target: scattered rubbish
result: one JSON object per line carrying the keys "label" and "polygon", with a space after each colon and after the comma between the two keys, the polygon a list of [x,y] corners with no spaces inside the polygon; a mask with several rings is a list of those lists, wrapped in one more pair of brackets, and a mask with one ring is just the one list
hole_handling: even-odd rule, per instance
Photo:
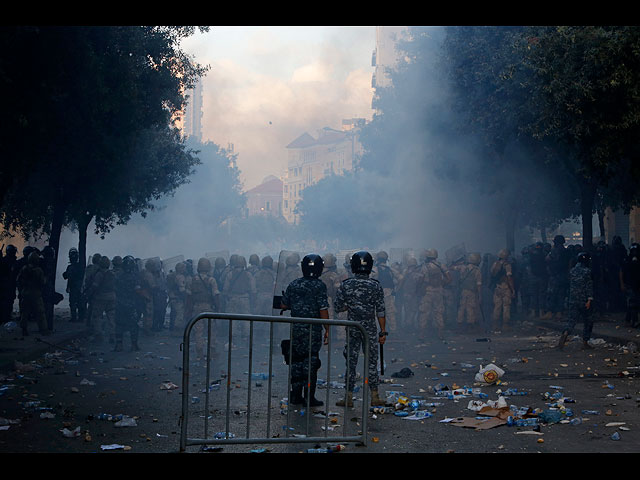
{"label": "scattered rubbish", "polygon": [[557,410],[546,410],[539,413],[537,418],[542,422],[547,424],[551,424],[560,422],[564,417],[563,413]]}
{"label": "scattered rubbish", "polygon": [[520,427],[537,426],[538,424],[538,418],[534,417],[530,418],[515,418],[512,416],[507,417],[507,425]]}
{"label": "scattered rubbish", "polygon": [[489,418],[485,419],[480,419],[465,417],[460,418],[452,419],[447,422],[453,425],[468,428],[473,428],[477,430],[484,430],[492,428],[506,424],[506,420],[496,417]]}
{"label": "scattered rubbish", "polygon": [[524,431],[518,431],[514,432],[517,434],[526,435],[536,435],[540,436],[545,435],[541,432],[540,432],[533,430],[526,430]]}
{"label": "scattered rubbish", "polygon": [[179,388],[178,386],[171,382],[164,382],[166,383],[162,383],[160,387],[161,390],[171,390]]}
{"label": "scattered rubbish", "polygon": [[501,378],[505,371],[493,364],[488,365],[480,368],[479,372],[475,375],[475,380],[479,382],[483,382],[489,384],[493,384],[497,382]]}
{"label": "scattered rubbish", "polygon": [[111,444],[107,445],[101,445],[101,449],[104,450],[117,450],[121,449],[125,450],[129,450],[132,448],[129,446],[127,446],[119,444]]}
{"label": "scattered rubbish", "polygon": [[72,438],[77,437],[81,435],[81,431],[80,433],[81,428],[79,426],[74,429],[75,430],[70,430],[66,428],[59,430],[64,436],[68,438]]}
{"label": "scattered rubbish", "polygon": [[51,419],[55,418],[55,414],[54,414],[50,412],[43,412],[40,414],[40,418],[43,419]]}
{"label": "scattered rubbish", "polygon": [[433,417],[433,416],[434,415],[429,412],[422,410],[418,410],[420,411],[415,411],[413,414],[403,417],[407,420],[419,420],[421,419]]}
{"label": "scattered rubbish", "polygon": [[229,432],[217,432],[214,436],[214,438],[218,439],[235,438],[235,436],[233,433]]}
{"label": "scattered rubbish", "polygon": [[204,446],[204,444],[199,451],[206,452],[218,452],[223,451],[223,447]]}
{"label": "scattered rubbish", "polygon": [[9,419],[0,417],[0,426],[11,425],[16,425],[20,424],[21,420],[19,419]]}
{"label": "scattered rubbish", "polygon": [[616,427],[621,426],[626,424],[626,422],[611,422],[604,425],[607,427]]}
{"label": "scattered rubbish", "polygon": [[593,410],[582,410],[581,414],[582,413],[584,415],[599,415],[599,411]]}
{"label": "scattered rubbish", "polygon": [[611,435],[611,439],[617,441],[621,439],[619,432],[616,432]]}
{"label": "scattered rubbish", "polygon": [[137,426],[137,423],[135,419],[131,417],[125,417],[115,423],[114,426],[117,427],[133,427]]}
{"label": "scattered rubbish", "polygon": [[80,382],[80,385],[89,385],[91,386],[96,385],[95,382],[89,380],[85,378]]}
{"label": "scattered rubbish", "polygon": [[345,449],[345,445],[337,445],[333,446],[329,446],[326,448],[313,448],[307,449],[307,453],[331,453],[338,452]]}

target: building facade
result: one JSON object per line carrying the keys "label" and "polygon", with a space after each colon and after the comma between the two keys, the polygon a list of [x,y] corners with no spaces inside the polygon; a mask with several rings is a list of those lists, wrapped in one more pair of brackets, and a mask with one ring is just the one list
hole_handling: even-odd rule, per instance
{"label": "building facade", "polygon": [[353,169],[362,153],[362,147],[358,139],[360,129],[367,120],[359,118],[342,120],[342,130],[337,130],[327,127],[319,131],[316,138],[306,132],[287,145],[287,169],[283,176],[283,215],[288,222],[298,224],[300,215],[296,212],[296,207],[302,196],[302,192],[306,187],[314,184],[326,176],[331,175],[341,175]]}
{"label": "building facade", "polygon": [[283,216],[283,181],[272,175],[265,178],[261,184],[249,190],[245,193],[247,201],[247,216],[253,216],[259,215],[268,216],[273,216],[278,217]]}

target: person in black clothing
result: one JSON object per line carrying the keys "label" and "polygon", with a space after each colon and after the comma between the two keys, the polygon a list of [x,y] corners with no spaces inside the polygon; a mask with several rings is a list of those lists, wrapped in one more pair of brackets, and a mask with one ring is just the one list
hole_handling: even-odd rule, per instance
{"label": "person in black clothing", "polygon": [[627,297],[627,303],[625,323],[633,327],[638,326],[638,312],[640,309],[640,244],[635,243],[630,246],[628,257],[625,260],[619,272],[619,281],[620,289]]}
{"label": "person in black clothing", "polygon": [[16,296],[16,278],[18,273],[16,268],[17,258],[17,248],[11,244],[6,247],[4,257],[0,257],[0,324],[10,322],[12,318],[13,307]]}
{"label": "person in black clothing", "polygon": [[62,276],[67,282],[66,292],[69,294],[69,301],[71,317],[70,322],[81,322],[82,320],[80,313],[81,303],[82,289],[84,274],[83,268],[79,261],[79,251],[74,247],[69,250],[69,262],[70,262]]}

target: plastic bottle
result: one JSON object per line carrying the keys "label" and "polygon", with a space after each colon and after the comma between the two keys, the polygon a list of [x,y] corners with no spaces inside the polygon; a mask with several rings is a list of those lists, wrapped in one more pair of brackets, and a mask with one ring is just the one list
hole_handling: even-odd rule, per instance
{"label": "plastic bottle", "polygon": [[593,410],[582,410],[582,412],[581,413],[585,415],[599,415],[599,411]]}
{"label": "plastic bottle", "polygon": [[313,448],[307,449],[307,453],[332,453],[340,451],[344,449],[344,445],[337,445],[333,446],[330,446],[326,448]]}
{"label": "plastic bottle", "polygon": [[507,424],[510,426],[517,426],[521,427],[532,426],[537,426],[538,424],[538,418],[531,418],[517,419],[511,416],[510,415],[507,419]]}
{"label": "plastic bottle", "polygon": [[582,424],[582,418],[578,417],[577,417],[570,419],[570,424],[573,425],[578,425]]}

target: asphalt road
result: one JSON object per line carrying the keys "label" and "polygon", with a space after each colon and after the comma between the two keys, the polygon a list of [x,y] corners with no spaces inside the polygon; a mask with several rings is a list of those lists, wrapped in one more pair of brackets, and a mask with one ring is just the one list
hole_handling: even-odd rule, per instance
{"label": "asphalt road", "polygon": [[[431,416],[415,420],[389,413],[369,413],[366,423],[366,446],[348,442],[339,454],[366,453],[636,453],[640,448],[640,401],[637,382],[639,354],[614,344],[602,343],[585,352],[576,336],[561,352],[555,348],[559,332],[526,323],[513,333],[487,336],[483,333],[451,334],[443,341],[420,342],[415,335],[390,335],[385,348],[386,371],[380,389],[382,396],[420,397],[436,406],[421,408]],[[110,344],[95,346],[80,338],[14,371],[5,373],[0,381],[0,453],[179,453],[183,394],[182,333],[165,331],[152,337],[141,337],[139,352],[130,352],[125,336],[125,352],[112,352]],[[287,371],[277,347],[274,351],[272,385],[258,374],[269,373],[268,340],[265,328],[255,330],[255,347],[251,357],[241,339],[234,339],[230,371],[222,322],[218,326],[217,355],[207,378],[203,365],[189,365],[188,438],[215,437],[217,433],[229,431],[236,439],[257,437],[305,439],[311,436],[357,434],[363,431],[362,388],[356,394],[355,409],[334,406],[344,392],[344,361],[341,342],[336,339],[327,358],[327,347],[323,347],[317,397],[326,403],[310,415],[302,408],[280,409],[287,396]],[[503,423],[484,429],[458,422],[473,422],[479,413],[469,408],[471,401],[497,401],[508,388],[527,393],[503,397],[510,408],[528,407],[549,413],[554,394],[575,400],[565,404],[575,414],[557,423],[542,423],[539,428],[510,426]],[[207,455],[250,452],[297,453],[323,444],[300,443],[260,443],[211,445],[205,450]],[[505,371],[493,385],[475,382],[479,368],[493,363]],[[479,388],[487,399],[456,395],[452,398],[434,395],[438,385],[452,391],[459,387]],[[100,418],[99,414],[121,415],[133,419],[131,427]],[[407,378],[393,377],[405,367],[413,374]],[[200,453],[201,446],[187,446],[186,453]],[[582,418],[579,425],[568,423],[571,418]],[[275,345],[287,335],[277,334]],[[211,385],[207,406],[206,386]],[[362,373],[362,355],[357,370]],[[271,415],[266,413],[270,399]]]}

